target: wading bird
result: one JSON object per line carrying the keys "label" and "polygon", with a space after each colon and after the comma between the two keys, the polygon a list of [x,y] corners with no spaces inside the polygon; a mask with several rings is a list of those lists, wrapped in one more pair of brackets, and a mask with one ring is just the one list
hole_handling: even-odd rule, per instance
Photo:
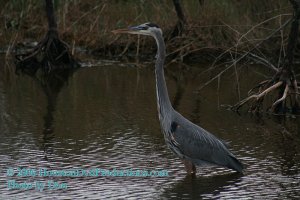
{"label": "wading bird", "polygon": [[155,24],[151,23],[146,23],[138,26],[130,27],[127,29],[122,29],[114,30],[113,33],[124,33],[144,35],[152,36],[155,40],[157,44],[157,56],[155,68],[156,85],[157,105],[160,123],[167,146],[182,160],[188,174],[196,174],[196,169],[195,165],[201,166],[210,165],[214,165],[226,167],[242,173],[243,167],[241,163],[236,158],[227,148],[224,142],[219,139],[204,129],[196,125],[185,118],[173,108],[169,99],[168,93],[164,76],[164,69],[163,69],[166,52],[165,51],[165,45],[162,34],[162,30]]}

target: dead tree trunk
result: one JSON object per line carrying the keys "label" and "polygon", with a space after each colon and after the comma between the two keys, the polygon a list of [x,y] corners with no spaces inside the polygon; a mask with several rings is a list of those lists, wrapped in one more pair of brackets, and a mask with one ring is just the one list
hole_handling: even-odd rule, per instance
{"label": "dead tree trunk", "polygon": [[57,25],[55,16],[54,11],[53,3],[52,0],[46,0],[46,10],[48,21],[48,26],[49,30],[53,30],[57,32]]}
{"label": "dead tree trunk", "polygon": [[203,6],[204,2],[204,0],[199,0],[200,7],[201,6]]}
{"label": "dead tree trunk", "polygon": [[[283,63],[281,67],[272,79],[264,81],[260,83],[249,91],[249,96],[232,107],[233,110],[238,110],[245,104],[251,100],[254,100],[251,105],[249,111],[254,112],[258,112],[262,104],[264,98],[266,94],[274,90],[278,89],[279,98],[273,103],[269,110],[274,113],[284,113],[288,111],[287,102],[287,97],[291,97],[290,105],[292,113],[299,113],[298,92],[298,85],[293,69],[293,65],[294,51],[297,44],[298,33],[299,31],[300,7],[300,0],[290,0],[294,10],[294,13],[287,46],[287,53]],[[258,91],[253,94],[254,89],[258,89]]]}
{"label": "dead tree trunk", "polygon": [[59,39],[59,35],[58,33],[56,20],[54,11],[53,0],[45,0],[46,4],[46,11],[48,22],[48,31],[45,37],[38,44],[35,48],[28,53],[22,54],[16,54],[17,69],[21,69],[23,70],[30,71],[31,74],[36,72],[40,68],[44,69],[47,73],[53,69],[62,68],[73,68],[79,66],[75,60],[71,54],[70,54],[68,45],[66,43]]}
{"label": "dead tree trunk", "polygon": [[173,0],[173,4],[175,8],[178,19],[177,23],[173,30],[171,34],[170,39],[175,37],[177,36],[181,36],[183,31],[184,31],[184,26],[186,23],[186,19],[181,5],[181,1],[179,0]]}
{"label": "dead tree trunk", "polygon": [[287,52],[286,59],[288,63],[287,62],[287,66],[291,72],[293,63],[294,55],[295,48],[297,44],[297,41],[299,29],[300,10],[300,1],[298,0],[290,0],[291,4],[293,5],[294,11],[294,15],[290,32],[289,37],[289,39],[287,47]]}

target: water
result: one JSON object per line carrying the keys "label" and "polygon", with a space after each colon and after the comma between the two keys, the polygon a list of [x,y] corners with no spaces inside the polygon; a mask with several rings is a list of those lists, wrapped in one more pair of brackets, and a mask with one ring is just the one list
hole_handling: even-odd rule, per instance
{"label": "water", "polygon": [[[34,79],[26,75],[16,76],[12,73],[7,72],[7,66],[1,66],[0,77],[0,148],[0,199],[105,199],[225,199],[283,199],[300,197],[300,155],[300,135],[298,129],[299,119],[292,117],[281,118],[266,115],[261,117],[245,114],[239,115],[226,109],[221,105],[232,104],[238,100],[236,89],[235,76],[228,73],[228,78],[222,78],[218,93],[218,83],[214,82],[199,93],[195,93],[198,87],[211,77],[210,73],[200,74],[207,67],[173,65],[166,70],[166,78],[172,103],[180,113],[226,141],[230,142],[230,149],[244,164],[246,168],[244,174],[240,175],[223,168],[198,168],[197,178],[187,177],[182,162],[166,147],[159,125],[156,105],[154,69],[151,65],[147,67],[136,67],[115,64],[89,67],[74,72],[65,83],[61,78],[55,79],[55,84],[47,84],[39,79]],[[45,168],[49,170],[94,169],[98,168],[110,170],[123,169],[168,170],[168,176],[160,177],[120,177],[109,176],[51,177],[31,176],[19,177],[15,175],[9,178],[6,171],[12,167],[16,173],[18,167],[36,169]],[[41,191],[33,189],[8,189],[8,180],[14,180],[18,182],[42,182],[53,181],[67,184],[67,189],[45,189]],[[263,78],[252,71],[245,69],[240,78],[241,95],[245,95],[245,90]]]}

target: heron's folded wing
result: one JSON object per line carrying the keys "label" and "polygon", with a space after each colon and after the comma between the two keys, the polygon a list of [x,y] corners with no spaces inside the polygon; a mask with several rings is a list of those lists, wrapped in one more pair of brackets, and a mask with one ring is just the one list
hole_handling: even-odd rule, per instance
{"label": "heron's folded wing", "polygon": [[[173,122],[173,129],[171,126],[171,134],[181,152],[186,156],[194,160],[202,160],[206,162],[218,164],[222,164],[227,162],[228,156],[233,156],[228,150],[221,140],[220,140],[210,133],[204,129],[196,125],[184,118],[184,120],[180,120]],[[174,128],[174,123],[176,123],[176,128]]]}

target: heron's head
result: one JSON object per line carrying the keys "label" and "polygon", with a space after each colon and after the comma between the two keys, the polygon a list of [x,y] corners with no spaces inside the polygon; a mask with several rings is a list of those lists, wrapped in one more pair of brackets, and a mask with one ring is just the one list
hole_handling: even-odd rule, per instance
{"label": "heron's head", "polygon": [[162,34],[162,31],[156,24],[148,22],[137,26],[133,26],[125,29],[120,29],[112,31],[112,32],[116,34],[119,33],[138,34],[141,35],[148,35],[153,36],[158,33],[161,34]]}

